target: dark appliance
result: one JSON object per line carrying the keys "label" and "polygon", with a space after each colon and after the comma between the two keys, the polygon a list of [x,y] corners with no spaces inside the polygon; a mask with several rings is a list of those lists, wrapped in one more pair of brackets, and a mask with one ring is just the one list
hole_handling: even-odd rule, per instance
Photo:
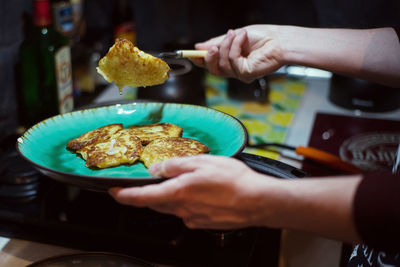
{"label": "dark appliance", "polygon": [[354,78],[333,74],[329,94],[329,100],[336,105],[353,110],[359,110],[369,112],[388,112],[400,108],[400,91],[398,88],[394,88],[375,83],[361,79]]}
{"label": "dark appliance", "polygon": [[190,104],[201,105],[205,105],[204,71],[201,69],[195,66],[187,59],[165,59],[171,69],[169,73],[169,79],[164,83],[159,85],[144,87],[139,87],[137,93],[137,98],[140,100],[153,100],[162,102]]}
{"label": "dark appliance", "polygon": [[236,99],[242,101],[256,101],[262,103],[267,103],[269,99],[268,100],[270,90],[268,82],[268,76],[257,79],[250,83],[245,83],[237,79],[232,78],[228,79],[228,96],[233,99]]}

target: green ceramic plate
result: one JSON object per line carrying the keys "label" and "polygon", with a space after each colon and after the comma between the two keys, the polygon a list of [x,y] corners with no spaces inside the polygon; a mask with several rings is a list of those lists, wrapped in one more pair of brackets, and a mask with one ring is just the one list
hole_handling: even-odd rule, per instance
{"label": "green ceramic plate", "polygon": [[78,111],[52,117],[37,124],[24,133],[18,140],[17,147],[20,154],[44,174],[54,179],[94,190],[105,190],[112,186],[133,186],[161,182],[162,178],[152,177],[145,166],[139,162],[129,166],[121,166],[97,170],[87,168],[83,159],[65,148],[68,141],[86,132],[111,123],[121,123],[126,127],[136,124],[147,124],[159,122],[167,122],[175,124],[183,128],[183,137],[193,138],[207,145],[211,150],[210,154],[216,155],[235,156],[243,150],[247,142],[247,133],[241,122],[229,115],[206,107],[191,105],[163,103],[132,103],[121,105],[121,104]]}

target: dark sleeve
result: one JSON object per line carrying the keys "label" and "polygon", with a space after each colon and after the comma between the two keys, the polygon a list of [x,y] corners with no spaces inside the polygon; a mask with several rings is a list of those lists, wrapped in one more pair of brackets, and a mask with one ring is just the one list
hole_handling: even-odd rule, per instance
{"label": "dark sleeve", "polygon": [[400,251],[400,174],[394,175],[390,173],[372,173],[365,174],[356,191],[354,202],[354,218],[356,227],[361,238],[365,244],[371,247],[389,252]]}

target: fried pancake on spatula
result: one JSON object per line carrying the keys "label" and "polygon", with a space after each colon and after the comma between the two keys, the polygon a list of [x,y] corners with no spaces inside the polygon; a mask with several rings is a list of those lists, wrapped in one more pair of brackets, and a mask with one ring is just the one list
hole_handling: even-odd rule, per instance
{"label": "fried pancake on spatula", "polygon": [[207,146],[196,140],[187,138],[177,137],[170,137],[166,138],[160,138],[153,141],[146,146],[143,151],[139,160],[143,161],[144,165],[148,167],[153,164],[159,162],[172,158],[177,157],[192,156],[204,153],[210,152],[210,150]]}
{"label": "fried pancake on spatula", "polygon": [[106,55],[100,60],[97,70],[108,82],[114,82],[121,90],[123,86],[138,87],[150,86],[164,83],[168,78],[168,73],[170,69],[167,63],[162,60],[140,50],[129,41],[124,39],[117,39]]}
{"label": "fried pancake on spatula", "polygon": [[76,138],[72,140],[67,143],[67,148],[73,150],[77,150],[81,149],[86,146],[101,141],[108,139],[112,135],[117,132],[123,128],[123,124],[110,124],[90,131],[83,134],[77,138]]}
{"label": "fried pancake on spatula", "polygon": [[131,129],[122,129],[117,132],[111,135],[109,139],[105,140],[86,146],[81,149],[77,151],[86,161],[86,166],[89,167],[105,168],[122,165],[123,164],[132,164],[140,158],[140,155],[143,149],[142,144],[140,138],[133,134]]}
{"label": "fried pancake on spatula", "polygon": [[132,129],[132,133],[139,137],[142,141],[143,144],[145,145],[156,139],[160,138],[171,137],[181,137],[182,135],[183,129],[180,127],[176,125],[169,123],[157,123],[153,124],[141,125],[136,125],[130,126],[130,129]]}

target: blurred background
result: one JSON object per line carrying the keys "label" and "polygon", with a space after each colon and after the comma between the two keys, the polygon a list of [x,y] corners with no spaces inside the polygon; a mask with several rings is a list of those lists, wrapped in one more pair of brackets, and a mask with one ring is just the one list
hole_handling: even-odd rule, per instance
{"label": "blurred background", "polygon": [[[255,23],[283,24],[316,27],[366,28],[399,25],[400,0],[265,0],[229,1],[149,0],[143,1],[133,0],[51,0],[52,13],[54,28],[68,38],[71,51],[74,108],[87,104],[96,93],[104,87],[104,83],[95,75],[95,68],[99,59],[104,55],[117,37],[128,38],[144,51],[167,51],[177,49],[192,48],[195,43],[224,33],[229,29]],[[21,106],[20,96],[21,92],[20,55],[20,46],[32,28],[33,0],[0,0],[0,78],[2,82],[0,93],[0,139],[21,126],[26,111]]]}

